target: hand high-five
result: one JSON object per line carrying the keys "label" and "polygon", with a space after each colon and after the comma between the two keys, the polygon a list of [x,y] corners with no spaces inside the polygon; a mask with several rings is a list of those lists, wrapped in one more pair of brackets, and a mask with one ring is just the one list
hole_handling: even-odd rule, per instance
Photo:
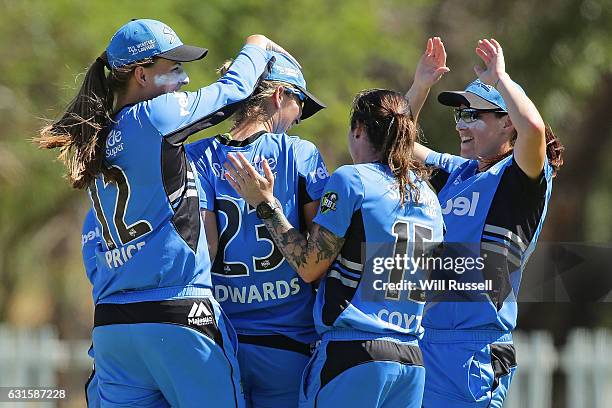
{"label": "hand high-five", "polygon": [[425,87],[430,88],[439,81],[442,76],[451,70],[446,65],[446,59],[447,55],[442,40],[438,37],[428,38],[425,52],[421,57],[417,65],[414,80],[415,83]]}
{"label": "hand high-five", "polygon": [[502,48],[498,42],[494,39],[483,39],[478,41],[477,46],[475,50],[477,55],[482,59],[485,65],[484,70],[481,66],[475,65],[474,70],[481,81],[489,85],[496,86],[500,78],[504,75],[506,75],[504,57]]}
{"label": "hand high-five", "polygon": [[228,161],[224,165],[227,171],[226,178],[230,184],[251,206],[255,207],[264,201],[271,202],[275,201],[273,192],[274,186],[274,176],[266,159],[262,165],[265,177],[260,175],[242,153],[238,152],[236,155],[231,153],[227,155]]}
{"label": "hand high-five", "polygon": [[259,34],[254,34],[247,37],[246,44],[252,44],[269,51],[273,51],[281,53],[288,57],[289,59],[301,69],[302,68],[298,61],[287,51],[282,47],[270,39],[263,35]]}

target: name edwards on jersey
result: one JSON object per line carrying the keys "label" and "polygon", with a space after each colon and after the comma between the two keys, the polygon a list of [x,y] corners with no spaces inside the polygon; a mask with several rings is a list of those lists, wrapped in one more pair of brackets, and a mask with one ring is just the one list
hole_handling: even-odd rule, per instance
{"label": "name edwards on jersey", "polygon": [[254,284],[247,286],[237,286],[215,285],[215,298],[220,303],[229,301],[235,303],[250,304],[254,302],[258,303],[273,300],[284,299],[290,296],[297,295],[301,289],[297,276],[289,281],[281,280],[265,282],[258,284]]}

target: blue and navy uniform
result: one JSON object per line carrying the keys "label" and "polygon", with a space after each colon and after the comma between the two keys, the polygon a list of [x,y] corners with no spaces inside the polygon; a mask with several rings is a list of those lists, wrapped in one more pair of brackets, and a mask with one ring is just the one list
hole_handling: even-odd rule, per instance
{"label": "blue and navy uniform", "polygon": [[327,184],[315,222],[345,240],[339,255],[320,282],[314,311],[315,325],[322,338],[304,374],[300,407],[420,407],[425,377],[421,354],[417,341],[422,334],[421,318],[424,306],[420,286],[399,288],[388,283],[416,282],[424,277],[424,271],[398,264],[389,268],[381,268],[382,261],[421,254],[430,243],[442,242],[443,224],[440,206],[433,191],[422,181],[413,179],[419,192],[418,202],[415,192],[409,193],[405,204],[401,207],[398,186],[388,166],[380,162],[343,166],[333,173]]}
{"label": "blue and navy uniform", "polygon": [[423,322],[425,334],[421,342],[427,373],[424,401],[424,407],[501,407],[516,367],[515,351],[512,342],[511,331],[516,327],[517,313],[517,299],[522,273],[529,257],[535,248],[546,214],[552,186],[552,169],[547,161],[539,178],[535,180],[529,178],[520,168],[511,154],[484,171],[478,171],[478,161],[434,152],[427,157],[426,164],[439,168],[431,183],[437,188],[446,227],[445,246],[447,253],[467,257],[480,257],[483,267],[470,273],[443,277],[481,283],[489,282],[490,287],[481,291],[446,291],[428,299]]}
{"label": "blue and navy uniform", "polygon": [[202,208],[216,213],[220,233],[217,254],[211,270],[215,295],[239,335],[239,361],[245,398],[249,407],[281,407],[297,406],[302,371],[310,356],[310,346],[317,338],[312,316],[314,297],[313,286],[302,281],[275,245],[264,224],[257,216],[254,209],[247,204],[226,180],[224,166],[228,154],[240,152],[261,172],[263,160],[267,160],[275,176],[275,195],[289,221],[305,232],[306,228],[303,217],[303,205],[319,200],[329,175],[319,150],[311,143],[296,136],[259,132],[242,141],[232,141],[221,135],[187,145],[188,156],[195,166],[199,175],[205,199]]}
{"label": "blue and navy uniform", "polygon": [[[95,215],[93,210],[89,210],[85,217],[82,229],[82,237],[81,241],[82,247],[82,257],[86,275],[92,283],[97,272],[96,261],[96,248],[100,243],[101,238],[99,229],[96,224]],[[94,362],[90,376],[85,386],[85,393],[88,408],[96,408],[100,407],[100,400],[98,392],[98,381],[95,372],[95,364]],[[93,344],[88,351],[89,356],[94,359]]]}
{"label": "blue and navy uniform", "polygon": [[102,240],[96,254],[97,273],[93,277],[93,294],[96,305],[93,337],[100,397],[104,406],[242,406],[237,363],[235,334],[213,296],[207,243],[199,213],[198,181],[195,170],[188,161],[182,144],[189,135],[219,122],[233,112],[239,102],[249,97],[268,65],[269,54],[255,45],[245,45],[227,73],[215,83],[193,92],[175,92],[123,107],[116,115],[108,131],[104,159],[112,177],[99,176],[89,190]]}
{"label": "blue and navy uniform", "polygon": [[86,275],[89,281],[93,283],[96,278],[97,273],[96,258],[96,250],[101,243],[101,236],[100,231],[96,223],[95,213],[90,209],[87,213],[84,219],[82,230],[81,245],[82,243],[82,257]]}

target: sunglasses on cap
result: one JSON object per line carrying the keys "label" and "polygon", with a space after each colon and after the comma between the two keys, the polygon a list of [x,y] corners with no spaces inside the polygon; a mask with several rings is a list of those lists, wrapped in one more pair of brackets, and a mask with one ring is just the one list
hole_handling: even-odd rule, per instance
{"label": "sunglasses on cap", "polygon": [[300,100],[302,107],[307,98],[305,94],[299,90],[298,89],[290,88],[285,88],[284,92],[287,94],[291,94],[294,95]]}
{"label": "sunglasses on cap", "polygon": [[454,119],[457,124],[461,119],[465,123],[472,123],[478,120],[482,113],[493,112],[506,113],[500,110],[480,110],[468,108],[466,109],[454,109]]}

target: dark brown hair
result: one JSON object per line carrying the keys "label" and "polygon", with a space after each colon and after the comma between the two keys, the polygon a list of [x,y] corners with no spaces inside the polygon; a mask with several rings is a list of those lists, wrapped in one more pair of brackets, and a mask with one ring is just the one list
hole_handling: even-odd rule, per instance
{"label": "dark brown hair", "polygon": [[360,92],[353,101],[350,120],[350,125],[353,130],[359,125],[364,126],[369,142],[377,151],[381,152],[381,159],[383,163],[388,164],[399,188],[400,204],[404,205],[407,197],[414,202],[419,202],[419,190],[410,176],[411,170],[417,179],[426,179],[429,173],[426,167],[414,157],[414,147],[419,134],[417,127],[412,118],[408,102],[403,95],[395,91],[380,89],[373,89]]}
{"label": "dark brown hair", "polygon": [[66,176],[73,187],[79,189],[85,189],[94,181],[98,174],[103,173],[108,180],[114,180],[112,173],[104,164],[104,149],[109,127],[116,107],[114,106],[117,96],[124,92],[131,75],[137,66],[150,66],[154,64],[154,59],[150,58],[110,70],[107,76],[105,69],[109,66],[104,52],[87,70],[83,83],[76,96],[70,103],[61,118],[42,128],[34,142],[41,148],[49,149],[60,148],[59,158],[67,168]]}
{"label": "dark brown hair", "polygon": [[[558,171],[563,164],[563,154],[565,147],[555,135],[549,124],[545,124],[545,130],[546,152],[547,159],[553,170],[553,177],[555,177]],[[518,134],[515,129],[510,139],[511,149],[504,153],[492,158],[480,159],[485,165],[486,170],[498,162],[512,154],[513,150]],[[496,117],[500,118],[508,114],[504,112],[494,112]]]}

